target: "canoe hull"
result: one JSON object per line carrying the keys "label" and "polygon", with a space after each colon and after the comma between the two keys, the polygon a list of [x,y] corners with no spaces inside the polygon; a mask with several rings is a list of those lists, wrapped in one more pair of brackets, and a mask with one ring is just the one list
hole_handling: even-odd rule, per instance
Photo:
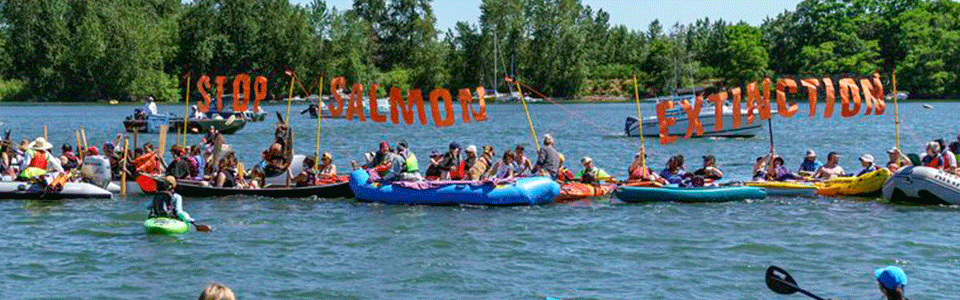
{"label": "canoe hull", "polygon": [[79,199],[109,199],[113,196],[109,191],[88,183],[78,182],[69,182],[65,184],[61,191],[48,193],[44,188],[38,185],[25,182],[11,181],[13,182],[0,182],[0,199],[50,200]]}
{"label": "canoe hull", "polygon": [[550,204],[560,193],[559,184],[549,178],[541,177],[521,178],[512,183],[494,186],[489,184],[479,185],[468,183],[447,185],[438,188],[421,190],[402,187],[394,185],[382,185],[368,182],[369,174],[363,170],[358,170],[350,174],[350,186],[359,201],[401,205],[436,205],[440,206],[451,205],[504,206],[521,206]]}
{"label": "canoe hull", "polygon": [[764,188],[768,196],[793,197],[816,197],[817,195],[818,187],[813,184],[796,182],[776,182],[772,181],[762,182],[751,181],[744,184],[748,186]]}
{"label": "canoe hull", "polygon": [[313,197],[333,199],[338,198],[353,198],[353,194],[347,181],[333,184],[305,187],[271,187],[259,189],[249,189],[219,188],[186,183],[178,184],[175,189],[177,193],[185,197],[215,197],[236,196],[240,195],[245,196],[252,196],[278,198],[306,198]]}
{"label": "canoe hull", "polygon": [[844,178],[836,180],[825,181],[819,188],[817,194],[823,196],[880,196],[884,184],[891,175],[891,172],[885,168],[853,178]]}
{"label": "canoe hull", "polygon": [[620,187],[615,190],[615,194],[621,201],[631,203],[658,202],[683,202],[687,203],[708,202],[717,202],[740,201],[748,199],[763,199],[767,196],[766,192],[763,188],[744,186],[739,187],[713,187],[691,188],[667,187]]}

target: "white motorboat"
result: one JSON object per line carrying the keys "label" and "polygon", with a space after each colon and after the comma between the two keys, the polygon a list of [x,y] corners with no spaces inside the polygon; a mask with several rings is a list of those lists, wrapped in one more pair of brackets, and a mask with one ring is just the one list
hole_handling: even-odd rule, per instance
{"label": "white motorboat", "polygon": [[[756,116],[752,124],[747,124],[747,109],[740,109],[741,123],[740,128],[733,128],[733,120],[734,112],[730,103],[726,102],[722,107],[722,114],[723,126],[721,130],[714,130],[716,112],[713,106],[704,105],[699,115],[699,119],[703,128],[703,135],[698,135],[695,131],[692,137],[718,137],[735,138],[739,137],[746,138],[756,136],[763,128],[763,122]],[[687,113],[679,105],[672,109],[667,111],[665,116],[675,118],[676,123],[668,128],[668,134],[674,136],[684,136],[687,131],[689,120]],[[642,125],[642,134],[647,137],[659,137],[660,131],[657,116],[643,118]],[[636,117],[627,117],[625,123],[625,133],[629,136],[638,136],[638,123]],[[661,101],[693,100],[693,95],[687,96],[666,98]]]}
{"label": "white motorboat", "polygon": [[47,191],[45,187],[33,183],[18,181],[7,181],[5,182],[0,182],[0,199],[50,200],[77,199],[89,199],[93,198],[102,199],[108,199],[112,196],[111,192],[92,184],[81,182],[67,182],[60,191]]}

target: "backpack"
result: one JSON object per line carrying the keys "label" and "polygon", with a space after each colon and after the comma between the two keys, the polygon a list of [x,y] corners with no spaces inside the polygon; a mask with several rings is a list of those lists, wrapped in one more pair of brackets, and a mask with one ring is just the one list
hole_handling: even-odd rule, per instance
{"label": "backpack", "polygon": [[162,191],[164,192],[159,192],[154,196],[152,208],[150,214],[150,218],[157,217],[167,217],[176,218],[177,216],[176,207],[173,200],[173,193],[168,191]]}

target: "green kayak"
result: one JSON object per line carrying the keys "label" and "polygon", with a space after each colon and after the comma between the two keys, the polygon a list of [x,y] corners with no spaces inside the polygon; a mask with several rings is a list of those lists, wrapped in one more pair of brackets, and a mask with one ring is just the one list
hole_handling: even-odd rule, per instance
{"label": "green kayak", "polygon": [[631,203],[654,202],[716,202],[739,201],[747,199],[764,199],[767,195],[765,189],[757,187],[741,186],[719,187],[637,187],[623,186],[615,189],[615,194],[621,201]]}
{"label": "green kayak", "polygon": [[158,217],[156,218],[149,218],[144,223],[144,227],[148,233],[159,234],[177,234],[189,232],[189,225],[181,220],[164,217]]}

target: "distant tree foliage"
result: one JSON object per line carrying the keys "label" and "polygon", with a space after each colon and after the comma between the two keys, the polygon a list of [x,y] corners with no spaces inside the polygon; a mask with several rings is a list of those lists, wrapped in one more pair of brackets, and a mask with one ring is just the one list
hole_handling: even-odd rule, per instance
{"label": "distant tree foliage", "polygon": [[0,84],[5,87],[0,100],[61,101],[135,100],[150,95],[165,101],[181,101],[186,73],[230,76],[240,72],[270,77],[270,97],[285,97],[289,81],[283,71],[293,69],[310,93],[315,93],[318,76],[344,76],[350,83],[375,84],[402,88],[457,88],[481,86],[507,93],[515,87],[503,81],[510,76],[551,97],[631,96],[634,75],[639,79],[641,93],[648,96],[671,94],[684,87],[704,85],[734,86],[772,75],[864,75],[899,71],[899,88],[924,97],[955,97],[960,95],[960,3],[947,0],[804,0],[796,8],[767,19],[759,26],[703,18],[690,24],[663,24],[656,20],[642,29],[610,24],[610,13],[583,4],[580,0],[481,0],[478,22],[459,22],[451,29],[437,29],[431,0],[355,0],[351,7],[335,8],[320,0],[296,6],[285,0],[0,0]]}

